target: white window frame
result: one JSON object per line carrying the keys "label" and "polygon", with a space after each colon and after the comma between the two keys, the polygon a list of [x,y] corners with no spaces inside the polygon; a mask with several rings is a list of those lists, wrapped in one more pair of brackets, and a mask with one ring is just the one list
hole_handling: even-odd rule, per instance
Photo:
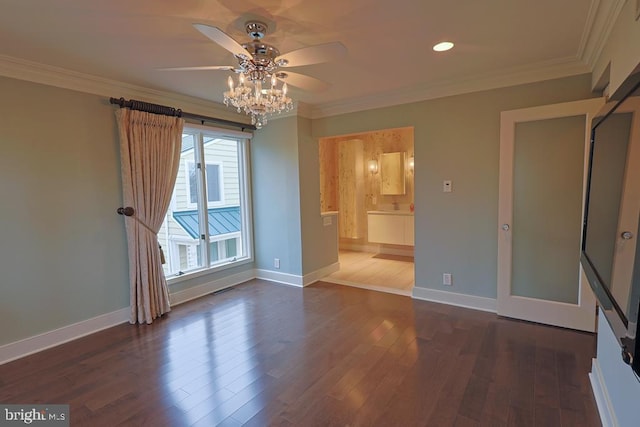
{"label": "white window frame", "polygon": [[[189,247],[190,246],[197,246],[199,243],[199,239],[191,239],[180,236],[169,235],[168,240],[169,244],[169,248],[165,251],[165,256],[171,259],[171,263],[174,265],[180,265],[180,259],[178,246],[181,245]],[[179,276],[171,275],[166,278],[181,277]],[[188,272],[184,272],[183,274],[188,274]]]}
{"label": "white window frame", "polygon": [[[218,166],[218,181],[220,200],[218,201],[212,201],[206,200],[209,208],[221,207],[225,205],[225,195],[223,162],[219,161],[207,161],[203,163],[205,166],[205,178],[203,182],[202,188],[208,199],[208,189],[206,179],[206,165],[213,165]],[[184,170],[186,175],[185,179],[187,206],[191,209],[197,209],[197,203],[191,203],[191,181],[189,173],[192,165],[197,174],[196,162],[197,162],[191,159],[184,159]]]}
{"label": "white window frame", "polygon": [[234,239],[238,240],[237,244],[237,248],[240,249],[242,248],[242,233],[238,232],[234,232],[216,236],[214,237],[210,237],[209,243],[217,243],[218,249],[218,253],[221,259],[213,263],[214,265],[228,261],[231,257],[227,257],[226,251],[226,247],[225,242],[228,240]]}
{"label": "white window frame", "polygon": [[[184,128],[184,133],[195,132],[200,133],[196,137],[196,161],[203,158],[203,135],[213,136],[217,138],[238,140],[238,172],[240,195],[240,210],[241,232],[215,236],[212,241],[208,233],[208,217],[201,206],[200,216],[204,215],[205,242],[223,241],[233,238],[238,238],[237,247],[242,256],[224,260],[210,265],[208,249],[202,249],[205,245],[200,245],[203,252],[203,267],[187,271],[180,275],[167,277],[167,283],[171,285],[197,277],[245,264],[253,263],[254,259],[253,250],[253,241],[251,195],[251,181],[249,147],[252,134],[248,132],[233,131],[214,127],[186,124]],[[224,199],[224,174],[223,165],[219,164],[219,168],[221,191],[221,199]],[[189,179],[187,175],[187,199],[188,205],[192,205],[192,209],[198,209],[197,204],[190,204]],[[208,207],[217,207],[224,206],[224,203],[214,203],[208,202]],[[202,182],[204,178],[204,169],[199,169],[200,173],[199,178]],[[206,183],[200,187],[206,193]],[[195,163],[190,158],[184,161]],[[185,165],[185,170],[188,175],[188,165]],[[187,243],[176,240],[176,244]],[[190,243],[198,243],[197,238]],[[218,164],[216,161],[207,163]],[[226,253],[226,249],[222,243],[223,249]]]}

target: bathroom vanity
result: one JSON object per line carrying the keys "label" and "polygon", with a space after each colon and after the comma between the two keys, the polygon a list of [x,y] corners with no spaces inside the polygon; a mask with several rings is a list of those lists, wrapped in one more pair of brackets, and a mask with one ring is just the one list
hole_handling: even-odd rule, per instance
{"label": "bathroom vanity", "polygon": [[408,211],[367,211],[368,225],[368,241],[371,243],[392,244],[397,245],[414,246],[414,216],[412,212]]}

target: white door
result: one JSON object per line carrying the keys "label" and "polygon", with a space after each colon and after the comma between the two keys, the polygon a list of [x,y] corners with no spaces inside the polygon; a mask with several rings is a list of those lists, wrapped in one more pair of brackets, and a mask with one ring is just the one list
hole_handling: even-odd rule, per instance
{"label": "white door", "polygon": [[595,331],[595,298],[587,282],[579,263],[582,221],[589,145],[591,120],[603,103],[602,98],[501,112],[499,195],[497,313],[503,316],[585,331]]}

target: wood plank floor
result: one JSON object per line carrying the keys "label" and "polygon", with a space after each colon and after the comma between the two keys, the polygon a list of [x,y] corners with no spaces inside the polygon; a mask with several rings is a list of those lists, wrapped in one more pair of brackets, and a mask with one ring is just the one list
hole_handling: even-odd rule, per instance
{"label": "wood plank floor", "polygon": [[325,280],[334,283],[356,286],[377,290],[405,295],[411,295],[411,291],[414,285],[414,257],[388,255],[346,250],[341,249],[339,253],[340,270],[328,276]]}
{"label": "wood plank floor", "polygon": [[600,426],[587,375],[595,349],[594,335],[504,319],[493,314],[415,300],[411,298],[320,282],[303,289],[255,280],[229,290],[178,306],[165,318],[150,325],[121,325],[37,354],[0,366],[0,403],[70,403],[72,426],[383,426]]}

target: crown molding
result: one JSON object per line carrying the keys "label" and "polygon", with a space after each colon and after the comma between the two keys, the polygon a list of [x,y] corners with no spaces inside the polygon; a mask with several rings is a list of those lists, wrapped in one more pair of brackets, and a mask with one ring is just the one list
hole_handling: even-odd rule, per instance
{"label": "crown molding", "polygon": [[273,121],[284,118],[291,117],[303,117],[311,120],[312,108],[309,104],[297,101],[293,109],[292,110],[283,112],[273,116],[268,117],[268,121]]}
{"label": "crown molding", "polygon": [[366,110],[404,104],[455,95],[518,85],[588,73],[590,69],[585,63],[575,57],[568,57],[529,65],[510,68],[497,73],[489,73],[467,79],[444,80],[435,84],[404,88],[396,91],[388,92],[357,98],[313,106],[310,117],[313,119]]}
{"label": "crown molding", "polygon": [[298,101],[297,104],[296,108],[298,116],[305,117],[303,118],[311,119],[312,117],[312,105],[308,104]]}
{"label": "crown molding", "polygon": [[591,6],[578,52],[578,57],[583,62],[589,66],[590,71],[594,70],[597,60],[601,55],[607,40],[624,6],[626,0],[592,0]]}
{"label": "crown molding", "polygon": [[[294,116],[300,116],[312,119],[421,101],[460,94],[530,83],[591,72],[626,0],[592,0],[576,57],[570,57],[512,68],[463,80],[444,80],[434,84],[411,87],[361,97],[315,105],[298,102],[293,110],[270,118],[270,120]],[[144,87],[4,55],[0,55],[0,76],[8,77],[107,97],[118,96],[138,99],[150,102],[167,104],[196,114],[211,115],[229,120],[248,122],[247,116],[232,111],[222,104],[194,97]]]}
{"label": "crown molding", "polygon": [[590,6],[585,24],[579,45],[577,53],[577,57],[582,59],[586,64],[585,57],[585,52],[589,39],[592,34],[594,25],[600,5],[601,0],[592,0]]}
{"label": "crown molding", "polygon": [[106,97],[117,97],[132,98],[152,103],[169,104],[173,107],[192,113],[213,116],[227,120],[247,122],[247,116],[235,113],[222,104],[190,96],[148,88],[62,68],[30,61],[5,55],[0,55],[0,76],[12,78]]}

